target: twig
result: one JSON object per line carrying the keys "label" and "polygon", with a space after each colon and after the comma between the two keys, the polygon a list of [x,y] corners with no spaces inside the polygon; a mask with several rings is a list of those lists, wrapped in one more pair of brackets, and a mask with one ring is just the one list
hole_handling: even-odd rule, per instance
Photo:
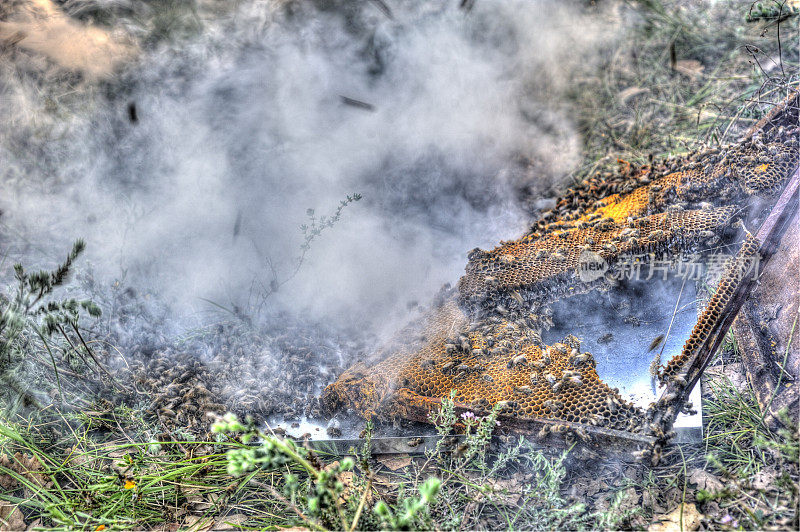
{"label": "twig", "polygon": [[357,525],[359,520],[372,484],[372,475],[370,475],[366,486],[361,498],[355,514],[350,528],[350,532],[354,531]]}
{"label": "twig", "polygon": [[292,503],[280,494],[274,487],[251,479],[250,483],[260,488],[265,489],[288,508],[294,512],[311,528],[315,530],[325,530],[325,528],[312,521],[307,517]]}

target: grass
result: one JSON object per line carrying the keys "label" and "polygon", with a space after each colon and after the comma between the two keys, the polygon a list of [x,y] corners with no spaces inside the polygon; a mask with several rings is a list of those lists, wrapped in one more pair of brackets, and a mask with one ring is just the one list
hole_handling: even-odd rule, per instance
{"label": "grass", "polygon": [[456,422],[467,422],[468,436],[463,451],[442,448],[396,472],[381,469],[366,447],[355,459],[321,456],[291,442],[268,436],[229,417],[217,430],[226,435],[215,442],[177,441],[139,441],[119,438],[119,432],[128,433],[125,426],[114,432],[105,429],[131,413],[122,409],[104,417],[85,413],[73,417],[40,415],[39,424],[0,423],[0,498],[19,508],[27,519],[53,529],[99,530],[149,528],[176,523],[222,523],[226,520],[249,529],[302,526],[314,529],[337,529],[488,528],[567,529],[615,528],[636,511],[619,509],[624,495],[617,494],[608,509],[591,513],[583,503],[568,503],[561,494],[567,471],[567,451],[550,458],[522,438],[500,451],[490,449],[496,414],[472,420],[455,420],[452,402],[444,401],[439,427],[451,433]]}
{"label": "grass", "polygon": [[572,179],[579,182],[594,170],[616,166],[618,158],[643,165],[651,156],[662,157],[684,153],[705,144],[732,142],[761,117],[771,102],[780,101],[791,88],[800,85],[798,70],[799,44],[794,37],[799,29],[797,16],[781,22],[780,60],[778,60],[778,25],[773,20],[750,24],[745,22],[750,2],[696,3],[676,1],[641,0],[626,2],[634,11],[634,29],[624,34],[614,53],[602,66],[600,76],[577,81],[569,95],[575,109],[575,119],[584,140],[584,165],[574,172]]}

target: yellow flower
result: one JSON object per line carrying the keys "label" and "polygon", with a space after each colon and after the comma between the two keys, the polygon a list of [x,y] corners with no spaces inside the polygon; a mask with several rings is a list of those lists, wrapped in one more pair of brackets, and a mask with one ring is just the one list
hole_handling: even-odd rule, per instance
{"label": "yellow flower", "polygon": [[136,484],[135,482],[130,480],[126,480],[124,485],[124,489],[129,490],[135,488]]}
{"label": "yellow flower", "polygon": [[106,529],[106,527],[103,523],[95,528],[95,531],[98,532]]}

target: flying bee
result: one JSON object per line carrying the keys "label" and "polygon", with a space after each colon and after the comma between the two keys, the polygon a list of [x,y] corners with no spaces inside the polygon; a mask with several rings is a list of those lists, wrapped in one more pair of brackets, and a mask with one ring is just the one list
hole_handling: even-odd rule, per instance
{"label": "flying bee", "polygon": [[649,346],[648,351],[649,352],[650,352],[657,348],[663,342],[665,337],[664,334],[659,335],[653,339]]}

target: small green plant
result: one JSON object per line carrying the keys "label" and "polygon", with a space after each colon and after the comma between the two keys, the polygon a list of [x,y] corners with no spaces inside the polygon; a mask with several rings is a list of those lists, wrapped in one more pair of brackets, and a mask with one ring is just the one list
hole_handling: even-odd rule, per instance
{"label": "small green plant", "polygon": [[[53,292],[66,281],[75,261],[85,249],[84,240],[77,240],[65,260],[52,271],[44,270],[29,272],[20,264],[14,264],[16,288],[9,297],[0,296],[0,361],[4,362],[0,370],[0,381],[15,391],[28,387],[18,383],[20,373],[25,373],[20,366],[25,362],[37,339],[49,356],[59,391],[61,386],[56,359],[50,341],[57,332],[66,343],[67,348],[63,350],[67,359],[75,354],[85,362],[87,356],[92,358],[96,368],[102,368],[83,338],[78,325],[81,314],[85,313],[92,317],[99,317],[102,311],[93,301],[70,298],[58,300],[51,299]],[[33,393],[25,391],[22,395],[34,403],[38,402]]]}
{"label": "small green plant", "polygon": [[[430,528],[426,526],[430,521],[429,506],[434,503],[441,486],[441,482],[438,478],[430,477],[419,488],[419,497],[409,497],[402,499],[402,510],[396,513],[383,501],[379,501],[375,506],[374,511],[381,518],[383,528],[394,530],[407,530],[423,528]],[[419,526],[422,521],[422,527]]]}

